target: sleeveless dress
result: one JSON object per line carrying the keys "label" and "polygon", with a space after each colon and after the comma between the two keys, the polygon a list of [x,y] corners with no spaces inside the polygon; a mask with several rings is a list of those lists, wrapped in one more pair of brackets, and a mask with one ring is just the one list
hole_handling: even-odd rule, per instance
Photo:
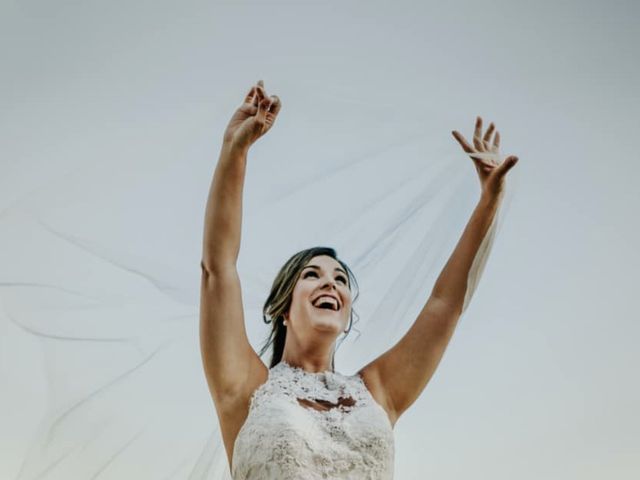
{"label": "sleeveless dress", "polygon": [[[249,413],[235,440],[231,472],[233,480],[302,480],[329,479],[388,480],[393,478],[394,456],[394,439],[392,426],[385,410],[374,400],[359,374],[348,376],[327,371],[315,373],[281,362],[269,370],[268,380],[254,391],[250,401]],[[304,401],[323,404],[327,401],[337,405],[322,411],[314,408]]]}

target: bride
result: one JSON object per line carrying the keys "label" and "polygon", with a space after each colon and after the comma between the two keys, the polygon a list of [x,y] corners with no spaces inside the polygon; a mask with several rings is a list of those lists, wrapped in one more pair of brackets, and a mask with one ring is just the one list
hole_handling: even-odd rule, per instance
{"label": "bride", "polygon": [[500,137],[492,122],[483,134],[481,117],[477,117],[472,145],[457,131],[451,132],[473,161],[481,183],[481,198],[417,319],[399,342],[350,377],[334,370],[336,337],[351,330],[356,283],[354,274],[331,247],[315,247],[296,253],[283,266],[274,281],[263,311],[272,327],[269,343],[272,353],[269,369],[250,345],[245,329],[240,282],[236,266],[240,245],[243,187],[249,147],[272,128],[282,106],[279,97],[267,95],[262,80],[252,87],[228,124],[210,190],[205,215],[200,314],[200,340],[204,371],[216,409],[233,480],[304,479],[389,479],[393,477],[394,446],[393,428],[399,417],[416,401],[434,373],[470,297],[472,285],[482,267],[481,252],[485,251],[497,210],[503,198],[506,174],[518,160],[514,155],[500,161],[499,147]]}

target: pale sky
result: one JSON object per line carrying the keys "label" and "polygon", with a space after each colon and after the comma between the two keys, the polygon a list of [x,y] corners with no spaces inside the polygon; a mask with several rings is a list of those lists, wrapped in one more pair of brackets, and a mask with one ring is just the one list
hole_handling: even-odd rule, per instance
{"label": "pale sky", "polygon": [[476,114],[495,123],[502,136],[502,152],[520,157],[507,180],[509,196],[483,277],[432,380],[396,426],[395,479],[628,480],[640,475],[639,325],[633,304],[640,261],[638,118],[640,114],[639,13],[637,2],[476,2],[230,1],[222,2],[33,0],[0,4],[1,93],[0,262],[0,479],[220,479],[226,467],[214,409],[199,360],[198,315],[204,208],[225,125],[253,83],[263,78],[268,94],[277,94],[284,103],[275,127],[249,151],[239,264],[248,334],[257,349],[268,332],[260,313],[275,273],[293,252],[316,245],[332,245],[357,274],[361,296],[355,304],[361,335],[348,337],[337,352],[336,369],[349,375],[394,344],[410,327],[472,212],[480,192],[475,168],[449,133],[456,128],[470,139]]}

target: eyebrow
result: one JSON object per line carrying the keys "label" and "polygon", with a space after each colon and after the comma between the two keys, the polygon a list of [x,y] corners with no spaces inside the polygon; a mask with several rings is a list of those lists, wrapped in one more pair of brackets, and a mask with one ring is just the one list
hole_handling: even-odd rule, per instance
{"label": "eyebrow", "polygon": [[[311,265],[304,267],[303,270],[307,268],[321,269],[320,268],[320,267],[316,265]],[[338,267],[337,267],[333,270],[335,271],[339,271],[347,275],[345,271],[342,269]]]}

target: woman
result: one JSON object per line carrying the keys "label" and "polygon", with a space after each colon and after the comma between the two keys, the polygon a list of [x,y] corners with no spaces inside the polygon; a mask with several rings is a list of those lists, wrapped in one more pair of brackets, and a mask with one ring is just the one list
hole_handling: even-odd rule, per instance
{"label": "woman", "polygon": [[214,175],[206,208],[202,275],[200,337],[204,369],[218,416],[233,479],[271,479],[360,478],[387,479],[393,476],[393,427],[400,416],[415,402],[436,369],[469,298],[481,263],[480,258],[504,192],[505,175],[518,159],[511,155],[501,162],[498,150],[500,138],[492,123],[483,135],[481,118],[477,117],[472,147],[457,130],[451,133],[473,160],[481,182],[481,198],[456,247],[437,280],[430,297],[411,327],[398,343],[350,377],[334,372],[333,361],[337,336],[351,329],[354,275],[331,248],[318,247],[298,252],[286,262],[275,280],[264,310],[273,324],[270,341],[274,345],[269,369],[249,344],[244,324],[240,282],[236,267],[240,244],[242,195],[248,148],[272,127],[282,106],[279,97],[267,95],[261,80],[250,91],[230,121],[224,135],[221,154]]}

